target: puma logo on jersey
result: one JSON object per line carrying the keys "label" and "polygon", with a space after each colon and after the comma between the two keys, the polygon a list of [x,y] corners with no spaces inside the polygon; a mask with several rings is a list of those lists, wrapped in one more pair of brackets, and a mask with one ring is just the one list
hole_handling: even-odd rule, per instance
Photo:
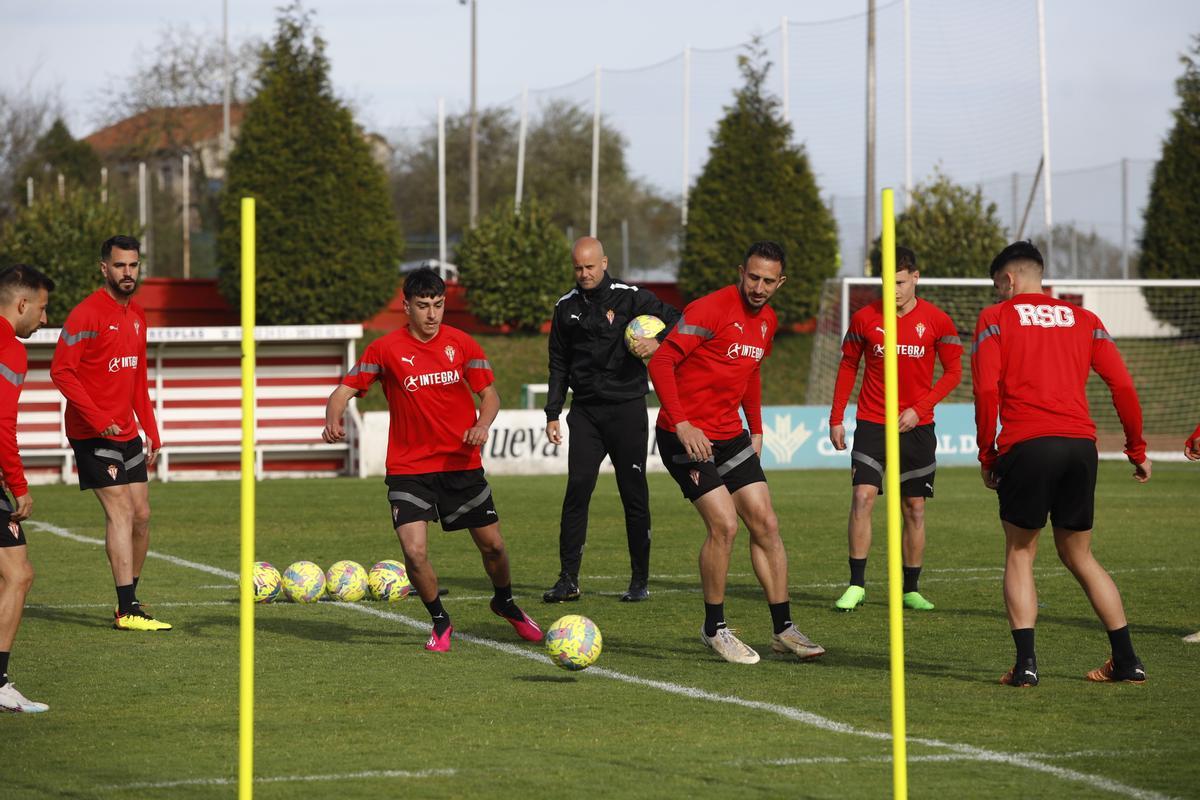
{"label": "puma logo on jersey", "polygon": [[570,314],[570,319],[574,320],[578,320],[580,319],[580,315],[578,314]]}
{"label": "puma logo on jersey", "polygon": [[636,463],[631,465],[633,469],[637,471],[642,472],[642,468],[638,463],[637,465]]}
{"label": "puma logo on jersey", "polygon": [[415,355],[407,357],[401,357],[401,361],[411,366],[415,366],[414,361],[415,363]]}
{"label": "puma logo on jersey", "polygon": [[119,331],[119,326],[110,324],[109,326],[109,330],[115,331]]}
{"label": "puma logo on jersey", "polygon": [[878,326],[875,326],[875,330],[881,333],[882,334],[886,335],[886,331],[882,328]]}
{"label": "puma logo on jersey", "polygon": [[732,322],[731,324],[738,329],[739,333],[744,333],[743,323],[738,322]]}
{"label": "puma logo on jersey", "polygon": [[1022,326],[1034,326],[1046,328],[1063,327],[1074,327],[1075,323],[1073,309],[1067,306],[1042,304],[1038,305],[1023,304],[1014,304],[1014,308],[1017,312]]}

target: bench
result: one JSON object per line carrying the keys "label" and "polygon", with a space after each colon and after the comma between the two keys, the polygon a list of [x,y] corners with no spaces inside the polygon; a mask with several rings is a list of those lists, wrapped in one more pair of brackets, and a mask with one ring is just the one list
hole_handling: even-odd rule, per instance
{"label": "bench", "polygon": [[[329,445],[320,440],[327,397],[356,360],[355,343],[362,333],[361,325],[327,325],[319,326],[261,326],[256,329],[255,473],[257,478],[290,476],[363,475],[359,444],[361,419],[353,400],[346,413],[347,442]],[[240,474],[241,442],[241,330],[238,326],[195,328],[151,328],[148,332],[147,372],[163,446],[155,469],[159,479],[234,477]],[[64,400],[50,381],[49,365],[59,330],[51,329],[37,332],[28,342],[29,368],[18,414],[18,441],[30,481],[70,481],[74,472],[73,455],[63,429]]]}

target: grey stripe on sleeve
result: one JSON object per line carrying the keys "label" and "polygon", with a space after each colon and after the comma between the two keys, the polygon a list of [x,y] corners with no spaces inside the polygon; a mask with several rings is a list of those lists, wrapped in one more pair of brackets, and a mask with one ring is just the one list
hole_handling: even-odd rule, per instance
{"label": "grey stripe on sleeve", "polygon": [[980,333],[973,345],[972,351],[972,355],[978,350],[983,341],[992,336],[1000,334],[1000,329],[998,325],[992,324],[980,332]]}
{"label": "grey stripe on sleeve", "polygon": [[850,342],[862,342],[866,341],[865,337],[860,334],[853,332],[847,332],[843,340],[843,344]]}
{"label": "grey stripe on sleeve", "polygon": [[492,368],[490,362],[486,359],[474,359],[467,362],[466,369],[484,369],[491,370]]}
{"label": "grey stripe on sleeve", "polygon": [[376,374],[382,372],[382,368],[379,364],[363,363],[354,366],[348,373],[348,377],[352,377],[360,373]]}
{"label": "grey stripe on sleeve", "polygon": [[19,387],[25,382],[25,374],[16,372],[4,365],[0,363],[0,376],[7,380],[15,386]]}
{"label": "grey stripe on sleeve", "polygon": [[960,337],[956,335],[948,335],[940,338],[936,341],[940,344],[957,345],[961,346],[962,342]]}
{"label": "grey stripe on sleeve", "polygon": [[685,318],[681,315],[676,327],[676,331],[682,334],[699,336],[704,339],[711,339],[714,335],[712,331],[701,326],[687,324]]}
{"label": "grey stripe on sleeve", "polygon": [[1093,329],[1093,339],[1100,340],[1106,340],[1113,341],[1113,337],[1105,330],[1101,329]]}
{"label": "grey stripe on sleeve", "polygon": [[68,346],[72,346],[83,340],[97,337],[97,331],[81,331],[73,335],[68,333],[67,329],[63,328],[60,334],[60,340],[64,341]]}

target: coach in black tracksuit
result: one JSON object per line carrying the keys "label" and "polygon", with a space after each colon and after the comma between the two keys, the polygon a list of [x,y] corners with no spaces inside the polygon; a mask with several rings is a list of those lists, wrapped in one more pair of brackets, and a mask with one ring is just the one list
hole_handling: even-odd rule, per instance
{"label": "coach in black tracksuit", "polygon": [[[560,577],[542,598],[548,603],[579,599],[578,577],[587,530],[589,505],[603,457],[610,455],[624,509],[631,564],[631,581],[622,601],[636,602],[647,598],[651,523],[645,469],[648,424],[645,397],[649,389],[644,359],[654,352],[681,315],[647,290],[617,282],[607,275],[607,261],[600,241],[586,236],[575,243],[572,256],[577,286],[556,303],[549,339],[549,387],[546,407],[548,440],[558,445],[562,440],[559,419],[569,385],[574,395],[567,423],[569,427],[568,480],[560,524]],[[624,344],[624,328],[633,318],[645,314],[657,316],[667,324],[657,339],[638,339],[632,355]]]}

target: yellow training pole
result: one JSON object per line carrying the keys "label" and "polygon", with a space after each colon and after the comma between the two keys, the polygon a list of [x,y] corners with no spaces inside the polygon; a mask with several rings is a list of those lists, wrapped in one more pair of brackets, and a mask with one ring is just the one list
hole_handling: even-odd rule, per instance
{"label": "yellow training pole", "polygon": [[900,459],[898,413],[897,316],[895,293],[895,226],[893,189],[884,189],[882,193],[882,295],[885,334],[884,357],[886,436],[886,456],[885,495],[887,499],[890,661],[892,712],[894,797],[903,800],[907,798],[906,736],[902,588],[901,508],[900,497]]}
{"label": "yellow training pole", "polygon": [[242,255],[241,288],[242,372],[241,535],[240,596],[239,767],[238,772],[239,800],[250,800],[253,794],[254,620],[253,573],[255,557],[255,346],[255,199],[247,197],[241,200],[241,233]]}

